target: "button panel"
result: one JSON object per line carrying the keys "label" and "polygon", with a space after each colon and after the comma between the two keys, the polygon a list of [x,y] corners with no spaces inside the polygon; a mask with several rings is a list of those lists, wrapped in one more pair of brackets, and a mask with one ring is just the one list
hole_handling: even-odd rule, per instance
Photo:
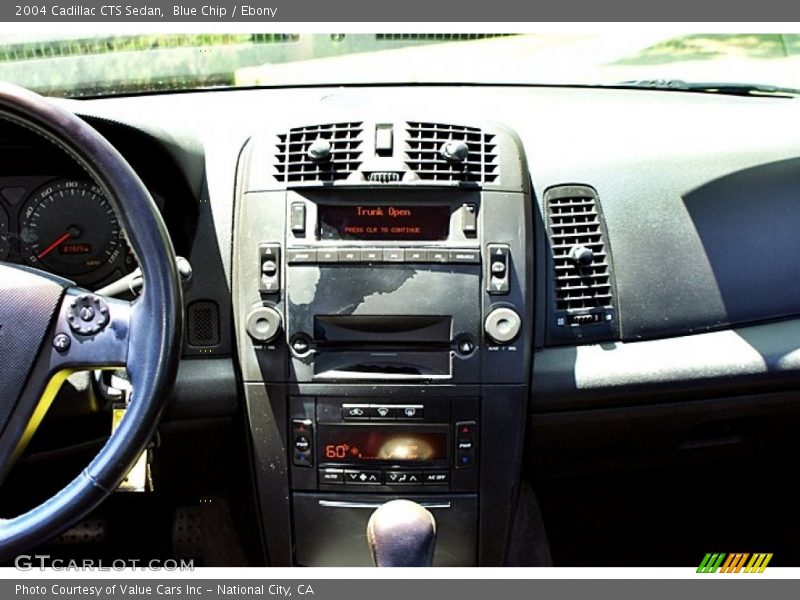
{"label": "button panel", "polygon": [[291,265],[298,264],[395,264],[399,263],[410,264],[480,264],[481,260],[480,250],[476,248],[455,249],[435,247],[423,248],[358,248],[320,247],[318,248],[294,248],[287,250],[287,263]]}
{"label": "button panel", "polygon": [[424,405],[417,404],[342,404],[342,420],[347,421],[419,421],[424,420]]}
{"label": "button panel", "polygon": [[420,485],[422,482],[422,476],[420,472],[416,471],[385,471],[385,481],[386,485]]}
{"label": "button panel", "polygon": [[276,243],[259,244],[260,277],[259,284],[259,292],[263,294],[277,294],[280,290],[280,245]]}
{"label": "button panel", "polygon": [[505,295],[509,293],[510,247],[505,244],[489,244],[487,248],[488,269],[487,280],[487,292],[494,295]]}
{"label": "button panel", "polygon": [[294,419],[292,422],[292,461],[295,466],[305,467],[309,467],[313,466],[313,427],[311,419]]}
{"label": "button panel", "polygon": [[477,426],[475,421],[462,421],[455,424],[455,468],[459,469],[464,468],[470,468],[474,467],[476,463],[477,447]]}
{"label": "button panel", "polygon": [[383,482],[383,471],[378,470],[348,469],[344,471],[344,481],[345,485],[381,485]]}
{"label": "button panel", "polygon": [[375,469],[339,468],[322,468],[318,470],[319,483],[323,485],[358,485],[381,486],[448,486],[450,482],[450,470],[413,470],[393,469],[379,470]]}

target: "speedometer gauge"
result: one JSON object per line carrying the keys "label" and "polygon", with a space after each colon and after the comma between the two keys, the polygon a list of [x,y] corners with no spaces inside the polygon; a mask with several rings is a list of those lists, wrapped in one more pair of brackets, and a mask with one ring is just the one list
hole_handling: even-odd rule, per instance
{"label": "speedometer gauge", "polygon": [[72,180],[58,180],[45,186],[32,195],[25,204],[21,213],[20,234],[21,249],[27,261],[32,265],[64,276],[83,279],[110,264],[114,263],[125,246],[122,231],[113,209],[100,188],[88,182]]}
{"label": "speedometer gauge", "polygon": [[9,221],[4,209],[0,206],[0,261],[7,259],[9,248],[9,240],[8,236],[9,232]]}

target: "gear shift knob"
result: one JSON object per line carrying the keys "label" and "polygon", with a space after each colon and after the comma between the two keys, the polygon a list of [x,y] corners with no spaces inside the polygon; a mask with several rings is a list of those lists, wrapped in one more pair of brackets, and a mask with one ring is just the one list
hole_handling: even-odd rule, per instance
{"label": "gear shift knob", "polygon": [[393,500],[375,509],[367,525],[367,539],[373,561],[377,567],[417,567],[432,566],[436,537],[436,520],[429,511],[415,502],[407,500]]}

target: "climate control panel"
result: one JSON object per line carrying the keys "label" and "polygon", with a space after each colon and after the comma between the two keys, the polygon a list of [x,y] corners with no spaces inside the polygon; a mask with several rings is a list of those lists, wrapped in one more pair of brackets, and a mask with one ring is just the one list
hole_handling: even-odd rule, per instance
{"label": "climate control panel", "polygon": [[350,491],[386,491],[399,487],[426,490],[433,486],[438,490],[471,491],[476,490],[479,459],[479,442],[476,398],[433,398],[400,400],[389,402],[354,402],[348,398],[291,398],[292,414],[290,426],[292,476],[295,489],[336,490],[344,486]]}

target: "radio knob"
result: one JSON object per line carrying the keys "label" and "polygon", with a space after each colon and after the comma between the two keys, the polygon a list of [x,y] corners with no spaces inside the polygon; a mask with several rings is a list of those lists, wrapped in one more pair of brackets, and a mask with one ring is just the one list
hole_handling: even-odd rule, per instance
{"label": "radio knob", "polygon": [[265,343],[273,341],[277,336],[280,331],[282,322],[281,316],[279,312],[273,308],[264,306],[254,308],[247,316],[246,321],[246,328],[247,332],[254,340]]}
{"label": "radio knob", "polygon": [[497,308],[490,313],[486,318],[484,326],[487,336],[493,341],[499,344],[505,344],[514,340],[518,336],[522,324],[520,316],[513,310],[508,308]]}

